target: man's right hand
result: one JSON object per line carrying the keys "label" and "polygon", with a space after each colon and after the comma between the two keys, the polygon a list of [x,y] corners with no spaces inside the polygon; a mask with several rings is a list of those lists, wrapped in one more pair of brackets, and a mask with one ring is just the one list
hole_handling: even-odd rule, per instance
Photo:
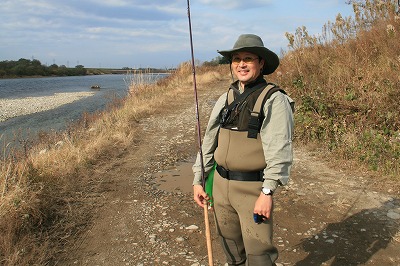
{"label": "man's right hand", "polygon": [[195,202],[201,207],[204,208],[204,200],[209,201],[209,197],[206,193],[201,185],[193,185],[193,189],[194,197]]}

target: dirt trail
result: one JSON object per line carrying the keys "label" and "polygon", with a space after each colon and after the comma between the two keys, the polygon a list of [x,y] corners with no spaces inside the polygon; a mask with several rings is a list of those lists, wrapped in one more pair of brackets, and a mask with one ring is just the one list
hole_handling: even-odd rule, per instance
{"label": "dirt trail", "polygon": [[[172,99],[155,115],[143,120],[138,124],[141,134],[137,142],[117,156],[100,162],[94,175],[101,176],[104,181],[95,203],[94,216],[84,234],[67,248],[57,265],[208,265],[202,209],[196,206],[192,199],[191,189],[192,175],[190,169],[197,151],[193,97],[190,89],[182,100]],[[400,197],[388,188],[375,185],[366,177],[341,171],[339,165],[333,169],[328,167],[315,155],[297,146],[295,152],[295,161],[289,186],[280,189],[275,198],[275,229],[274,240],[280,251],[279,265],[400,265]],[[206,90],[199,86],[199,99],[203,128],[216,99],[225,89],[226,81],[204,86],[212,89]],[[215,224],[211,218],[214,265],[223,265],[224,261],[215,231]]]}

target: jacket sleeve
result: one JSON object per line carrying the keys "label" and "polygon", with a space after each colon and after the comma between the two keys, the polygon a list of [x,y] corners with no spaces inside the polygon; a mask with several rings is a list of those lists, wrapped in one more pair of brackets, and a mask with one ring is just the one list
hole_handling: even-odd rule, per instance
{"label": "jacket sleeve", "polygon": [[291,105],[294,103],[292,99],[286,95],[280,92],[276,92],[265,102],[264,109],[265,118],[260,131],[264,154],[267,166],[264,171],[264,180],[263,187],[268,188],[274,191],[279,185],[287,185],[293,160],[293,150],[292,143],[294,128],[294,120]]}
{"label": "jacket sleeve", "polygon": [[[214,106],[209,119],[202,145],[203,160],[204,166],[204,172],[205,178],[211,170],[214,164],[214,157],[213,155],[218,143],[218,135],[220,126],[219,121],[219,115],[222,109],[224,108],[227,95],[227,93],[223,93],[225,94],[221,95]],[[200,156],[200,152],[198,152],[196,160],[192,168],[194,175],[193,185],[202,185],[201,167]]]}

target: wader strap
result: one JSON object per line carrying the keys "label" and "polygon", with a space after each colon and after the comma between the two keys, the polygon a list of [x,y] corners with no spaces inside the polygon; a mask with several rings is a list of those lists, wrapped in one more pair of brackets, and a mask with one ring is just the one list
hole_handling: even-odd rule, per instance
{"label": "wader strap", "polygon": [[232,104],[232,103],[234,100],[234,91],[233,89],[229,89],[229,90],[227,98],[227,103],[228,105]]}
{"label": "wader strap", "polygon": [[276,84],[269,83],[263,90],[261,94],[259,95],[251,113],[251,116],[249,120],[248,129],[248,138],[254,138],[256,139],[261,127],[262,122],[261,119],[261,115],[262,107],[266,100],[270,98],[272,94],[278,91],[280,91],[285,94],[286,94],[286,92],[275,85]]}

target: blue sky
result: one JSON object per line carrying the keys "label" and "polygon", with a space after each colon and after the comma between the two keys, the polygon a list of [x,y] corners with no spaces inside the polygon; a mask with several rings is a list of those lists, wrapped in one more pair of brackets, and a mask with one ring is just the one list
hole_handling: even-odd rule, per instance
{"label": "blue sky", "polygon": [[[19,58],[36,59],[47,65],[55,64],[73,67],[79,64],[89,67],[107,67],[111,68],[132,67],[148,67],[165,68],[176,67],[179,63],[191,60],[187,11],[187,0],[1,0],[0,9],[0,60],[18,60]],[[325,23],[333,21],[339,12],[343,16],[352,15],[352,8],[342,0],[249,0],[245,1],[233,0],[190,0],[195,59],[201,61],[208,61],[218,56],[217,50],[231,49],[238,36],[243,33],[254,33],[261,37],[267,47],[279,54],[282,49],[287,50],[287,43],[285,32],[294,33],[297,27],[306,26],[310,34],[320,34]]]}

